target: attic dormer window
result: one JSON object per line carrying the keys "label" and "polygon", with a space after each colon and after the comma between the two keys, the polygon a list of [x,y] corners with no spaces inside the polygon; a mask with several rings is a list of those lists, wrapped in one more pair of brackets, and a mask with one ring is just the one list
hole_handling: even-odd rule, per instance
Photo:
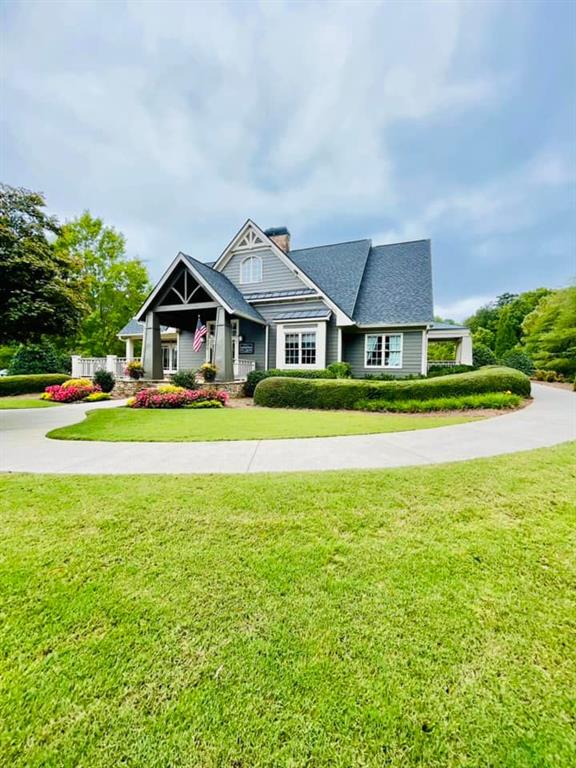
{"label": "attic dormer window", "polygon": [[253,283],[257,283],[262,281],[262,259],[258,256],[249,256],[242,261],[240,271],[240,281],[242,284]]}

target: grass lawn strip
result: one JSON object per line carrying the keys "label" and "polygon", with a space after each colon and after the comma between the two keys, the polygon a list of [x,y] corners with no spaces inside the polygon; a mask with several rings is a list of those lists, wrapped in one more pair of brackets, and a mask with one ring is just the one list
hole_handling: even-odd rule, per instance
{"label": "grass lawn strip", "polygon": [[418,416],[363,413],[359,412],[297,411],[282,409],[248,408],[227,408],[219,410],[154,410],[115,408],[89,412],[87,418],[77,424],[56,429],[48,433],[48,437],[57,439],[80,440],[156,442],[191,441],[242,440],[313,437],[393,432],[452,425],[474,420],[465,416]]}
{"label": "grass lawn strip", "polygon": [[60,405],[62,404],[39,399],[39,396],[36,398],[28,396],[7,396],[5,397],[0,397],[0,410],[17,409],[42,408],[51,407]]}
{"label": "grass lawn strip", "polygon": [[8,475],[0,479],[1,503],[0,741],[4,764],[17,768],[140,766],[276,766],[434,768],[485,766],[568,768],[574,759],[573,692],[576,688],[574,620],[574,481],[576,452],[573,444],[509,456],[433,467],[378,471],[227,477],[100,477]]}

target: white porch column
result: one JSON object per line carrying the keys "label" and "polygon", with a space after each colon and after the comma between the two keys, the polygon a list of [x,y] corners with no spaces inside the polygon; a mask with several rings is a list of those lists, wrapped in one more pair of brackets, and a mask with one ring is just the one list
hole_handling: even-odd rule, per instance
{"label": "white porch column", "polygon": [[81,362],[81,356],[77,355],[71,355],[71,374],[72,378],[80,378],[82,375]]}
{"label": "white porch column", "polygon": [[125,342],[126,350],[125,356],[128,362],[134,358],[134,338],[126,338]]}
{"label": "white porch column", "polygon": [[230,319],[226,314],[224,308],[219,306],[216,311],[214,350],[214,363],[217,369],[216,380],[221,381],[232,381],[234,377],[233,365],[232,342],[232,337]]}
{"label": "white porch column", "polygon": [[470,334],[469,334],[462,337],[457,348],[456,356],[457,362],[463,365],[473,365],[473,359],[472,338]]}

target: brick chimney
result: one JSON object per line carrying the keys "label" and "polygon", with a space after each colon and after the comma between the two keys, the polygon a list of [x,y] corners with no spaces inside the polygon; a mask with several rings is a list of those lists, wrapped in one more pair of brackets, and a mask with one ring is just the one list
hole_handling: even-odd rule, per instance
{"label": "brick chimney", "polygon": [[288,253],[290,249],[290,231],[285,227],[274,227],[265,230],[264,233],[282,250],[286,253]]}

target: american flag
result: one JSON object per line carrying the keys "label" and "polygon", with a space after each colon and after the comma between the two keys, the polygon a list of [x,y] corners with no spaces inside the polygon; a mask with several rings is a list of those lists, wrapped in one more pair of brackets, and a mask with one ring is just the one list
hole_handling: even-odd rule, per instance
{"label": "american flag", "polygon": [[196,353],[201,349],[203,338],[207,332],[207,327],[202,322],[199,314],[198,319],[193,341],[193,349]]}

